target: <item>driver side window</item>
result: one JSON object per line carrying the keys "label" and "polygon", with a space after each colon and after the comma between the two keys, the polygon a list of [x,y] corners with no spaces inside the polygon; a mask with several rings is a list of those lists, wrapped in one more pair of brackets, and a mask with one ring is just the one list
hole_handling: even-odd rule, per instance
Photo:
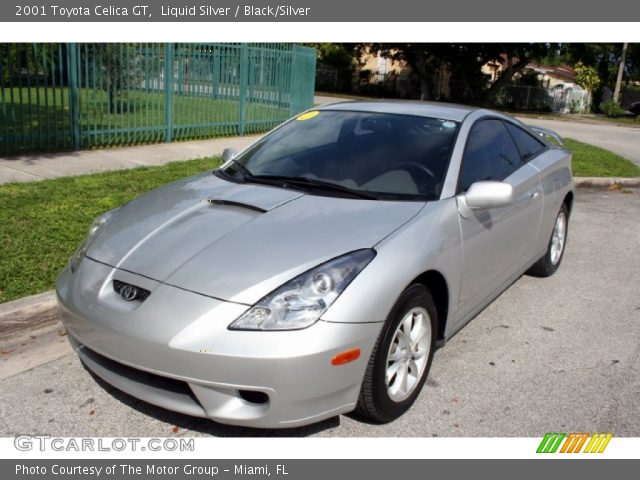
{"label": "driver side window", "polygon": [[466,191],[475,181],[490,180],[502,181],[523,165],[520,155],[511,137],[507,131],[502,121],[495,119],[479,120],[473,125],[469,134],[459,176],[459,191]]}

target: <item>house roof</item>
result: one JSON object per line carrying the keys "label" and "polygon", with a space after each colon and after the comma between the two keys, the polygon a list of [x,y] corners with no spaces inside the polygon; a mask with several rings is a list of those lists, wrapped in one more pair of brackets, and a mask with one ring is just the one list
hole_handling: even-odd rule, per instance
{"label": "house roof", "polygon": [[526,68],[549,76],[553,76],[572,80],[575,78],[575,70],[571,67],[567,65],[553,66],[547,66],[533,63],[529,63]]}

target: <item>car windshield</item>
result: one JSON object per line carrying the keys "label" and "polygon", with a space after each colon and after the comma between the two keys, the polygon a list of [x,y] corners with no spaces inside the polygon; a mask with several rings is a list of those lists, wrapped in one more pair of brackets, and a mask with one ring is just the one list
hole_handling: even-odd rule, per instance
{"label": "car windshield", "polygon": [[418,116],[363,112],[319,110],[304,113],[280,127],[220,169],[225,175],[239,181],[266,183],[277,180],[279,185],[325,194],[347,194],[351,192],[363,198],[431,200],[439,196],[445,173],[458,130],[459,124],[450,120]]}

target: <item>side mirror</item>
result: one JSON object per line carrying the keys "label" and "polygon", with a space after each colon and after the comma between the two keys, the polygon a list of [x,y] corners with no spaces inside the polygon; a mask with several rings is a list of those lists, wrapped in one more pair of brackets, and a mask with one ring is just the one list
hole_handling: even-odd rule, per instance
{"label": "side mirror", "polygon": [[493,181],[480,181],[472,184],[465,195],[466,206],[473,209],[477,208],[488,209],[508,206],[513,201],[513,186],[505,182]]}
{"label": "side mirror", "polygon": [[225,148],[222,154],[222,159],[223,163],[225,163],[233,159],[238,153],[238,151],[232,148]]}

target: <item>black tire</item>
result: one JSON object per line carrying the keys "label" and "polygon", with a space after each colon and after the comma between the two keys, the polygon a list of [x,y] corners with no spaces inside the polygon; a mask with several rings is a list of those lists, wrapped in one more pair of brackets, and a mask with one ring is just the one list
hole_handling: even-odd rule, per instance
{"label": "black tire", "polygon": [[[539,277],[548,277],[554,274],[559,267],[562,261],[566,247],[568,232],[569,211],[566,204],[563,203],[554,222],[554,229],[551,234],[546,253],[526,272],[529,275]],[[566,223],[563,245],[559,258],[556,263],[553,263],[552,258],[552,247],[556,221],[560,215],[564,215]]]}
{"label": "black tire", "polygon": [[[427,378],[433,357],[438,326],[437,310],[431,294],[427,288],[419,284],[413,284],[402,293],[393,307],[387,318],[371,355],[364,378],[356,410],[357,414],[374,422],[385,423],[395,420],[410,408],[418,396]],[[395,401],[390,397],[385,380],[388,356],[397,330],[404,316],[415,308],[424,308],[430,317],[431,334],[428,340],[429,346],[425,367],[411,394],[405,399],[401,401]]]}

